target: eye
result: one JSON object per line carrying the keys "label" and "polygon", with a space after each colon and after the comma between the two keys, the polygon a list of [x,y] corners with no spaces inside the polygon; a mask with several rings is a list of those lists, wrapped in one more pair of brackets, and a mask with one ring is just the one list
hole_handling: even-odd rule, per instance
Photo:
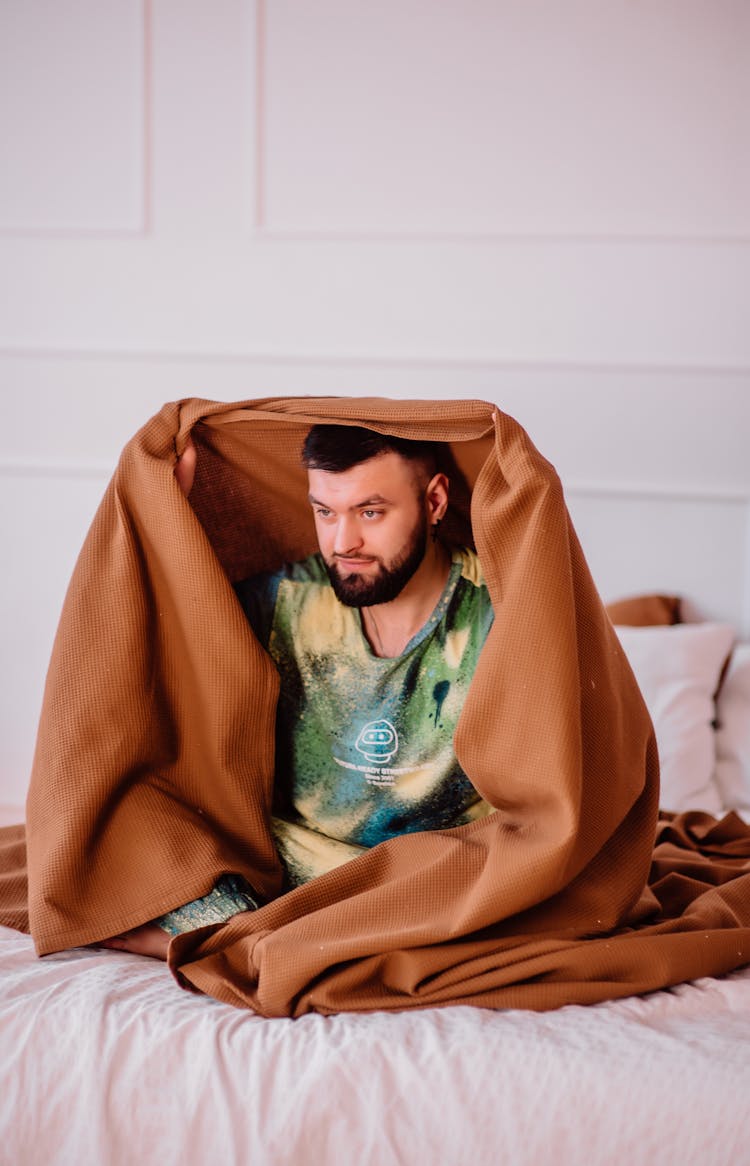
{"label": "eye", "polygon": [[368,520],[372,520],[377,518],[381,516],[384,512],[381,510],[370,509],[366,509],[361,512],[363,517]]}
{"label": "eye", "polygon": [[332,516],[332,512],[330,509],[323,507],[315,507],[314,510],[315,515],[323,520],[327,520]]}

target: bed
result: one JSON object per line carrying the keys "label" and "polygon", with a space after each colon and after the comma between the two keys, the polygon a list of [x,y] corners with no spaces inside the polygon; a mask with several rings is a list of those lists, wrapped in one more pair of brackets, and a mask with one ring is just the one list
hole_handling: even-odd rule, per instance
{"label": "bed", "polygon": [[[750,1092],[750,970],[732,911],[720,921],[730,975],[681,982],[667,976],[659,952],[647,960],[649,980],[621,976],[617,986],[673,983],[673,987],[634,997],[609,989],[616,976],[580,976],[583,997],[607,1002],[537,1011],[459,1004],[402,1010],[403,994],[390,1009],[368,1011],[300,1008],[293,1020],[264,1006],[265,1015],[180,988],[164,963],[117,951],[41,939],[38,959],[29,936],[0,928],[0,1161],[11,1163],[227,1162],[240,1164],[443,1163],[588,1163],[736,1164],[748,1161],[746,1099]],[[698,838],[722,820],[722,837],[737,838],[734,864],[748,860],[745,827],[731,815],[750,816],[750,647],[727,622],[681,620],[693,610],[674,595],[640,595],[611,606],[609,613],[650,711],[660,751],[662,807],[685,815]],[[190,528],[191,568],[203,536],[173,479],[174,404],[152,421],[130,446],[107,496],[122,514],[128,481],[158,483],[131,500],[130,518],[148,519],[145,499],[153,499],[161,537],[141,537],[138,547],[160,546]],[[654,757],[651,727],[577,547],[564,542],[581,574],[566,586],[583,599],[576,618],[594,618],[638,709],[617,749],[631,749],[634,723],[647,732],[648,760]],[[568,532],[561,492],[549,491],[549,466],[537,478],[520,471],[522,494],[531,506],[544,499],[542,555],[555,530]],[[584,799],[588,829],[596,830],[618,796],[615,747],[594,779],[602,797]],[[71,673],[56,673],[61,721],[46,729],[48,749],[57,749],[57,731],[66,729],[80,682],[81,654],[68,651]],[[209,403],[217,419],[205,438],[241,456],[230,430],[248,425],[247,411]],[[265,449],[278,478],[273,432],[292,450],[287,413],[267,421],[264,403],[254,459]],[[596,883],[603,915],[623,889],[633,848],[614,851],[611,880]],[[505,435],[492,449],[525,451],[512,465],[537,457],[514,422],[492,413]],[[31,793],[54,826],[76,797],[66,770],[62,801]],[[701,912],[687,940],[701,959],[711,945]],[[586,672],[586,702],[577,678],[574,703],[594,709],[597,672]],[[80,904],[53,893],[46,897],[66,925]],[[95,558],[92,585],[95,595],[122,593],[102,586],[104,559]],[[221,506],[214,550],[234,531]],[[525,635],[528,631],[528,589],[515,590]],[[117,660],[128,679],[140,676],[129,654],[119,650]],[[139,831],[131,830],[140,864],[153,858]],[[210,586],[227,584],[204,546]],[[112,737],[112,723],[96,714],[96,742]],[[323,398],[316,411],[348,409],[359,418],[359,403],[332,404]],[[3,807],[2,822],[19,822],[24,810],[17,804]],[[515,521],[524,547],[531,527],[520,508]],[[407,895],[393,900],[396,918],[386,920],[401,940],[399,908]],[[70,857],[69,835],[64,852],[42,848],[44,861]],[[606,741],[615,731],[593,713],[589,717]],[[524,965],[521,980],[536,989],[536,965]],[[307,887],[368,863],[369,854]],[[176,524],[161,518],[168,486]],[[652,840],[641,832],[644,872],[648,869]],[[71,752],[78,784],[82,784],[78,737]],[[484,443],[486,405],[473,406]],[[550,618],[548,603],[535,604],[535,618]],[[419,918],[440,899],[418,900]],[[291,894],[264,909],[285,911]],[[541,779],[554,781],[556,770],[540,765]],[[180,863],[169,863],[170,878],[183,878]],[[617,938],[604,927],[599,950]],[[115,934],[87,932],[76,943]],[[233,496],[219,475],[222,502]],[[506,631],[513,601],[504,595]],[[216,651],[221,676],[228,657]],[[190,406],[204,419],[206,402]],[[587,928],[580,947],[592,951]],[[116,866],[123,885],[129,868]],[[380,402],[383,413],[402,406]],[[228,802],[235,787],[221,787]]]}
{"label": "bed", "polygon": [[[746,1104],[750,1089],[750,968],[637,997],[589,1006],[569,1005],[550,1012],[452,1007],[422,1011],[267,1019],[177,988],[167,968],[156,961],[104,949],[76,949],[37,960],[29,937],[4,928],[0,934],[0,1159],[8,1164],[159,1161],[165,1163],[337,1164],[353,1158],[362,1164],[481,1163],[654,1163],[704,1166],[750,1162]],[[611,609],[655,723],[662,759],[664,803],[673,810],[750,812],[750,644],[736,643],[732,628],[718,623],[670,624],[678,609],[667,597],[649,597]],[[5,806],[3,821],[19,820],[20,810]],[[624,626],[655,618],[662,626]]]}

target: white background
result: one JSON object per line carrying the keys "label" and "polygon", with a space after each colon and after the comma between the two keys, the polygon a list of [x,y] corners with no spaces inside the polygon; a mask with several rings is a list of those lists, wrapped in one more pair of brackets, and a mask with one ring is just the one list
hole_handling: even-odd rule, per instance
{"label": "white background", "polygon": [[654,588],[685,593],[696,614],[726,619],[750,636],[750,4],[742,0],[343,0],[0,0],[0,532],[4,568],[0,576],[0,801],[20,802],[25,791],[47,660],[68,576],[121,445],[166,400],[190,395],[229,400],[277,393],[489,398],[520,419],[560,471],[591,566],[605,598]]}

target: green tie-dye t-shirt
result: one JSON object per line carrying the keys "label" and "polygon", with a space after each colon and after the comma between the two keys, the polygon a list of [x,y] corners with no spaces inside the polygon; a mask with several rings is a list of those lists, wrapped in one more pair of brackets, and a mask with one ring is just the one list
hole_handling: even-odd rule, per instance
{"label": "green tie-dye t-shirt", "polygon": [[274,833],[291,885],[297,885],[398,834],[460,825],[491,812],[493,807],[482,801],[457,762],[453,747],[453,733],[494,614],[475,553],[456,549],[446,587],[429,620],[396,658],[375,657],[364,635],[359,610],[342,604],[336,597],[319,554],[274,574],[242,582],[235,588],[249,620],[276,663],[282,680],[278,709]]}

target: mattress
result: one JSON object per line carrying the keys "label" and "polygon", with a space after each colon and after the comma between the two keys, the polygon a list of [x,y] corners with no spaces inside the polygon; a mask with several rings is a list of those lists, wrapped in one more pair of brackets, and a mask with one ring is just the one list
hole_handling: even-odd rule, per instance
{"label": "mattress", "polygon": [[2,928],[0,941],[0,1161],[10,1164],[142,1163],[333,1164],[487,1164],[595,1166],[614,1163],[737,1166],[750,1161],[746,1102],[750,1094],[750,970],[595,1006],[569,1006],[547,1013],[457,1007],[404,1013],[347,1014],[268,1020],[178,988],[161,962],[113,951],[76,949],[37,960],[30,937]]}

